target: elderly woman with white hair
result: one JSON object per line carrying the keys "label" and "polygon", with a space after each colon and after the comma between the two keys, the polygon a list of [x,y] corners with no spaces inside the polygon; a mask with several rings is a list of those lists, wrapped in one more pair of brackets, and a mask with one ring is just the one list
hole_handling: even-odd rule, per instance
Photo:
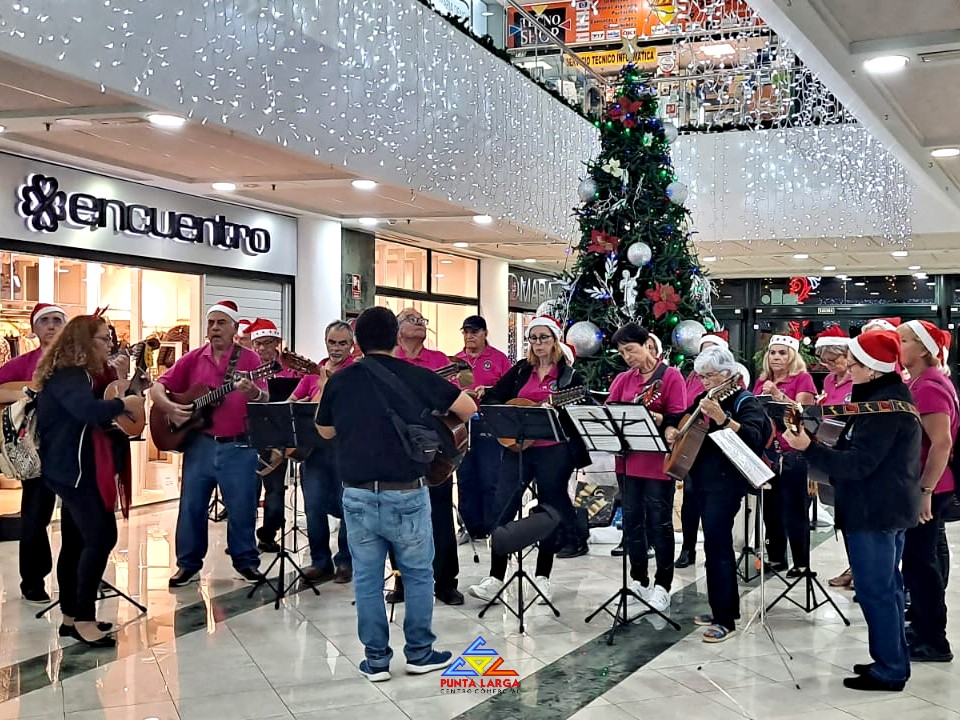
{"label": "elderly woman with white hair", "polygon": [[[707,626],[703,636],[704,642],[723,642],[736,632],[736,620],[740,617],[733,538],[733,525],[743,497],[749,488],[746,480],[713,442],[704,442],[689,474],[694,497],[700,509],[704,533],[704,549],[708,596],[712,614],[695,617],[695,624]],[[694,370],[704,385],[705,392],[693,400],[689,408],[683,413],[664,417],[665,440],[671,444],[676,440],[682,416],[699,408],[709,423],[708,433],[727,428],[733,430],[746,445],[760,456],[771,433],[771,425],[760,403],[749,391],[742,389],[719,401],[708,397],[708,392],[739,373],[736,361],[728,348],[712,347],[700,353],[694,362]]]}

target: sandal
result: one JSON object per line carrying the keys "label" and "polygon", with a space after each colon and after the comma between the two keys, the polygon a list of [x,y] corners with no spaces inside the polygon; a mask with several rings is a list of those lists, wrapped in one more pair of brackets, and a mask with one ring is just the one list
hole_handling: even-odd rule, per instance
{"label": "sandal", "polygon": [[848,567],[844,572],[837,576],[828,580],[828,585],[835,587],[847,587],[852,586],[853,580],[853,576],[851,568]]}
{"label": "sandal", "polygon": [[736,633],[736,629],[729,629],[723,626],[716,624],[711,624],[703,634],[703,642],[710,643],[717,643],[722,642],[728,639]]}
{"label": "sandal", "polygon": [[694,617],[693,621],[696,626],[709,626],[714,625],[713,616],[708,614],[698,615]]}

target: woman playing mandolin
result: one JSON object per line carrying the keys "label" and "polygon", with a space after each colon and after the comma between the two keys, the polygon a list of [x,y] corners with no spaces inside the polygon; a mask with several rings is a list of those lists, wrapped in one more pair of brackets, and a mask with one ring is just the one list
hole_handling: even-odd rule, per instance
{"label": "woman playing mandolin", "polygon": [[[696,616],[695,624],[708,626],[703,636],[704,641],[714,643],[726,640],[735,632],[735,622],[740,615],[732,532],[734,520],[748,486],[740,473],[712,441],[705,440],[689,472],[695,498],[702,515],[706,576],[711,615]],[[729,350],[719,347],[711,347],[702,351],[695,360],[694,369],[707,392],[698,396],[684,413],[669,415],[664,419],[664,437],[670,445],[676,441],[683,418],[698,409],[709,422],[708,433],[728,427],[759,456],[762,452],[771,432],[770,422],[758,400],[749,391],[738,389],[719,402],[706,394],[728,383],[731,378],[739,375],[737,364]]]}
{"label": "woman playing mandolin", "polygon": [[[546,402],[555,391],[583,385],[583,378],[571,366],[574,356],[566,357],[560,338],[561,332],[558,322],[547,316],[533,318],[527,329],[529,350],[526,358],[516,363],[483,397],[483,404],[502,404],[517,397],[540,403]],[[581,441],[560,442],[538,441],[523,453],[523,483],[528,484],[535,479],[539,504],[552,507],[561,515],[561,524],[552,536],[541,542],[536,564],[535,583],[544,595],[550,597],[550,576],[556,551],[565,528],[573,529],[574,511],[568,491],[568,481],[575,467],[589,465],[589,457]],[[520,509],[524,488],[521,484],[519,453],[504,451],[495,504],[499,514],[494,525],[499,526],[513,519]],[[482,600],[491,600],[502,587],[508,560],[506,555],[492,554],[489,574],[481,583],[470,587],[469,593]]]}
{"label": "woman playing mandolin", "polygon": [[[664,454],[634,452],[627,455],[625,462],[617,457],[618,480],[623,475],[625,479],[621,488],[624,540],[631,564],[632,590],[658,610],[664,611],[670,604],[669,593],[673,578],[675,545],[672,514],[675,484],[663,471]],[[608,403],[640,403],[645,405],[658,425],[662,423],[664,415],[680,413],[686,406],[687,400],[683,377],[677,369],[665,365],[647,346],[649,331],[635,323],[628,323],[617,330],[611,341],[630,369],[619,374],[610,386]],[[656,559],[656,571],[653,584],[648,581],[648,544],[654,547]]]}
{"label": "woman playing mandolin", "polygon": [[[798,577],[807,572],[809,565],[809,499],[807,482],[808,466],[804,456],[794,452],[784,452],[779,463],[773,468],[779,476],[770,483],[770,489],[764,496],[764,520],[767,536],[767,554],[771,569],[778,571],[787,570],[786,543],[788,536],[794,565],[786,575],[791,578]],[[806,371],[806,365],[799,351],[799,339],[790,336],[774,335],[771,339],[763,360],[762,372],[754,387],[754,395],[768,395],[775,402],[797,402],[804,405],[814,405],[816,389],[812,376]],[[787,449],[781,439],[781,448]]]}

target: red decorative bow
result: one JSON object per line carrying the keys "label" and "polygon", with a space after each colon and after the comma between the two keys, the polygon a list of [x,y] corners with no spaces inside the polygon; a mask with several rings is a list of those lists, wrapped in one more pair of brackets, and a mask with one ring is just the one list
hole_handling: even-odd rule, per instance
{"label": "red decorative bow", "polygon": [[615,103],[609,112],[609,117],[613,120],[621,122],[624,127],[633,128],[636,124],[636,116],[642,105],[639,100],[631,100],[627,97],[622,95],[617,97]]}
{"label": "red decorative bow", "polygon": [[586,248],[588,252],[595,252],[603,254],[616,253],[619,245],[620,240],[617,236],[608,235],[602,231],[596,230],[591,231],[591,242]]}
{"label": "red decorative bow", "polygon": [[658,319],[668,312],[676,311],[680,298],[673,286],[669,285],[664,285],[658,282],[653,289],[648,289],[645,296],[654,302],[653,310],[655,318]]}

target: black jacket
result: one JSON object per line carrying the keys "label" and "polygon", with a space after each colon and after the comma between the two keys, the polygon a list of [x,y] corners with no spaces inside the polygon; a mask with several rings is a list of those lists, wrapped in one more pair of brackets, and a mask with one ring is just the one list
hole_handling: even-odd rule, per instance
{"label": "black jacket", "polygon": [[[486,390],[480,404],[503,404],[518,397],[519,393],[530,377],[535,367],[523,358],[515,364],[494,386]],[[559,412],[560,423],[565,432],[571,440],[567,443],[575,468],[584,468],[592,463],[587,449],[566,412],[561,408]],[[557,364],[558,377],[557,390],[560,391],[586,385],[583,376],[567,364],[562,357]]]}
{"label": "black jacket", "polygon": [[37,426],[40,444],[42,478],[51,489],[59,493],[77,488],[82,483],[97,483],[93,444],[88,426],[108,427],[112,420],[124,411],[123,403],[120,399],[108,400],[97,399],[94,394],[92,378],[81,368],[67,368],[55,372],[45,383],[37,398]]}
{"label": "black jacket", "polygon": [[[743,493],[751,488],[748,482],[713,441],[706,437],[689,473],[694,489],[700,491],[719,491]],[[773,427],[761,404],[749,391],[744,390],[721,401],[720,406],[735,421],[741,426],[737,433],[738,437],[760,457],[770,437]],[[692,413],[706,393],[701,393],[689,408],[680,414],[665,416],[663,427],[679,427],[684,416]],[[708,433],[720,428],[710,419]]]}
{"label": "black jacket", "polygon": [[[921,426],[918,417],[907,413],[878,413],[853,416],[848,420],[835,449],[814,442],[805,453],[809,460],[828,474],[835,489],[835,524],[840,529],[853,532],[878,531],[910,528],[917,524],[920,504],[920,472]],[[897,399],[912,403],[912,395],[897,373],[888,373],[870,382],[854,385],[851,400],[857,402]]]}

